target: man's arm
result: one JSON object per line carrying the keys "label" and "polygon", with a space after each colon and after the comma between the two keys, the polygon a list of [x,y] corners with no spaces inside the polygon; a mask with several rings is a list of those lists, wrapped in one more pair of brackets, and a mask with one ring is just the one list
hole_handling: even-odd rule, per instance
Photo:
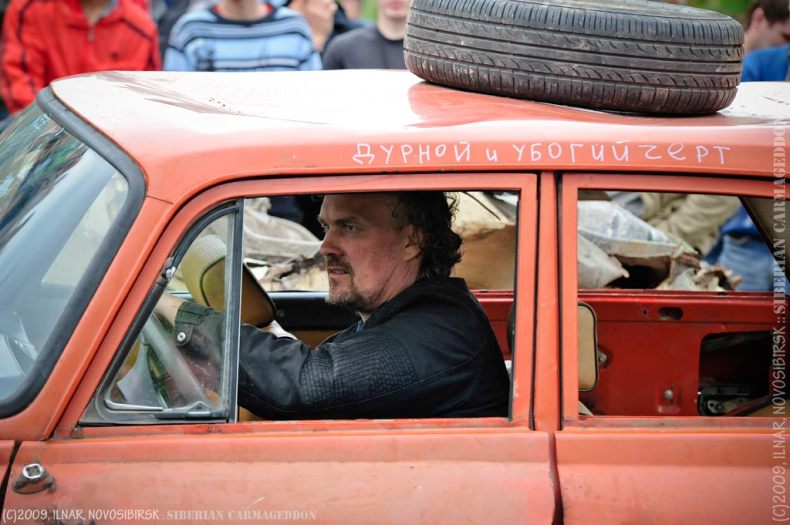
{"label": "man's arm", "polygon": [[681,239],[700,251],[704,256],[711,247],[721,227],[739,208],[740,202],[737,197],[719,195],[689,194],[670,215],[658,221],[650,222],[664,232]]}
{"label": "man's arm", "polygon": [[160,317],[168,321],[170,325],[174,325],[177,315],[179,309],[186,301],[182,299],[175,297],[168,293],[164,293],[155,306],[155,313]]}
{"label": "man's arm", "polygon": [[181,51],[169,45],[165,52],[163,67],[164,71],[192,71],[196,69],[193,66],[189,64],[186,55]]}
{"label": "man's arm", "polygon": [[273,419],[325,418],[338,417],[388,417],[390,407],[386,400],[388,396],[418,383],[419,378],[406,348],[388,334],[364,331],[349,337],[338,337],[339,341],[326,342],[314,349],[297,340],[278,337],[242,326],[239,366],[239,404],[261,417]]}
{"label": "man's arm", "polygon": [[19,112],[33,101],[38,91],[46,86],[47,52],[39,27],[40,21],[35,18],[36,10],[32,7],[22,11],[26,2],[19,0],[12,0],[5,15],[2,32],[2,56],[0,68],[2,74],[1,91],[7,107],[11,113]]}
{"label": "man's arm", "polygon": [[[375,326],[368,324],[361,330],[351,327],[315,348],[289,337],[281,337],[242,323],[240,332],[238,404],[265,419],[365,418],[424,417],[433,414],[445,414],[466,404],[475,390],[471,387],[477,375],[478,361],[495,338],[482,317],[459,302],[421,305]],[[191,341],[221,341],[223,313],[190,302],[180,308],[175,330],[189,335],[182,345],[189,345]],[[500,353],[496,350],[501,370],[502,401],[506,400],[507,377]]]}
{"label": "man's arm", "polygon": [[186,49],[186,44],[189,39],[189,35],[188,26],[191,19],[190,13],[186,12],[175,24],[172,29],[163,59],[163,69],[166,71],[197,71],[197,66],[196,61],[193,56],[188,55]]}
{"label": "man's arm", "polygon": [[322,60],[318,52],[312,51],[303,62],[299,65],[299,70],[304,71],[316,71],[322,69]]}
{"label": "man's arm", "polygon": [[[179,309],[187,302],[168,293],[164,293],[157,303],[155,309],[155,313],[160,317],[168,321],[171,325],[175,325]],[[296,339],[296,337],[283,329],[275,320],[269,325],[261,328],[251,327],[260,331],[270,333],[278,337]]]}
{"label": "man's arm", "polygon": [[327,46],[322,59],[323,63],[323,68],[326,70],[345,69],[345,67],[342,59],[343,53],[342,35],[332,40]]}
{"label": "man's arm", "polygon": [[[332,417],[342,413],[347,417],[353,412],[344,408],[352,405],[372,413],[381,397],[417,382],[418,377],[405,348],[388,334],[372,330],[353,334],[349,337],[340,336],[334,341],[325,343],[314,349],[286,333],[278,334],[276,327],[262,331],[253,326],[241,324],[239,359],[239,404],[259,416],[271,419],[289,419],[307,417]],[[222,340],[224,314],[197,304],[167,299],[163,302],[162,315],[169,316],[176,310],[175,332],[187,334],[187,339],[178,343],[184,346],[199,345],[209,341],[218,342]]]}

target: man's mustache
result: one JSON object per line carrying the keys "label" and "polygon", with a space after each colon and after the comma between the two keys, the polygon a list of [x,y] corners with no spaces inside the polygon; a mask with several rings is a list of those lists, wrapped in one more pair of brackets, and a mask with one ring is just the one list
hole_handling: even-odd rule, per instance
{"label": "man's mustache", "polygon": [[326,266],[328,270],[330,269],[339,270],[349,274],[353,273],[350,265],[343,259],[335,255],[326,255],[325,260]]}

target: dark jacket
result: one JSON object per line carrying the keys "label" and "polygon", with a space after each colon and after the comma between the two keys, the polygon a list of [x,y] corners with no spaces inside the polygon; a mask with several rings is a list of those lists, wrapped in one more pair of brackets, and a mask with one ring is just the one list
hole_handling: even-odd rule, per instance
{"label": "dark jacket", "polygon": [[[270,419],[345,418],[507,417],[509,381],[500,350],[485,313],[462,279],[447,278],[419,281],[377,309],[363,326],[355,325],[334,336],[314,349],[296,340],[276,337],[251,326],[242,325],[240,351],[239,404],[259,416]],[[205,317],[222,317],[212,310],[181,307],[177,324],[197,324],[189,332],[215,323]]]}

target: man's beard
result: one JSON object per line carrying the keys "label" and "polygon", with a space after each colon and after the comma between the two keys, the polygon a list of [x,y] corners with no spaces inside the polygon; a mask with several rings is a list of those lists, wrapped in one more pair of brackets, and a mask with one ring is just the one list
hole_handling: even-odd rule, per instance
{"label": "man's beard", "polygon": [[363,314],[369,314],[375,309],[370,296],[366,296],[356,287],[353,270],[345,261],[333,255],[326,256],[327,271],[331,268],[335,268],[340,269],[345,272],[348,277],[348,284],[347,289],[341,292],[333,292],[331,278],[330,281],[330,289],[327,298],[328,303],[345,308]]}

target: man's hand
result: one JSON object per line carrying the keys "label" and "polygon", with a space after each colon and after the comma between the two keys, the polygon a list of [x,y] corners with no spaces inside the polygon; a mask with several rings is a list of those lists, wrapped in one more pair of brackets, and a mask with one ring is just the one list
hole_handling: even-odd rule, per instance
{"label": "man's hand", "polygon": [[288,338],[296,340],[296,337],[291,334],[283,329],[276,321],[272,321],[270,324],[260,329],[262,331],[270,333],[277,337],[281,337]]}

